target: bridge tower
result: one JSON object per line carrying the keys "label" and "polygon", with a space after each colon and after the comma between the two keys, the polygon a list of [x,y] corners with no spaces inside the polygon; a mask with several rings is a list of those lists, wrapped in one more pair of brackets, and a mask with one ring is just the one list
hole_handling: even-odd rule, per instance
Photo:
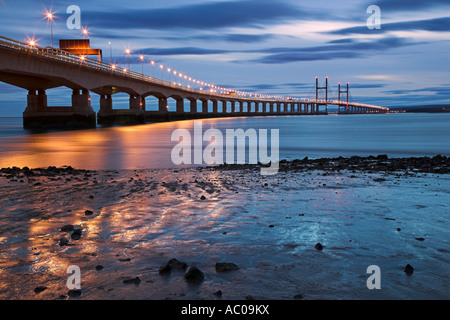
{"label": "bridge tower", "polygon": [[338,113],[340,113],[341,103],[340,105],[341,97],[341,93],[345,93],[346,95],[346,109],[348,112],[349,108],[349,82],[347,82],[346,89],[347,90],[341,90],[341,84],[339,81],[338,86],[338,99],[339,103],[338,108]]}
{"label": "bridge tower", "polygon": [[319,90],[325,90],[325,100],[326,114],[328,111],[328,77],[326,77],[325,87],[319,87],[319,81],[317,76],[316,78],[316,111],[318,114],[319,110],[319,105],[321,104],[317,103],[317,102],[319,98]]}

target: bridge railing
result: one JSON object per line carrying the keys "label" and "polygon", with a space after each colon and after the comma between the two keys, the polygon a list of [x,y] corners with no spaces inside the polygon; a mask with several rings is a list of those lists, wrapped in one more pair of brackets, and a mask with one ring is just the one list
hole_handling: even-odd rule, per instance
{"label": "bridge railing", "polygon": [[[199,94],[213,96],[219,99],[228,100],[234,98],[227,94],[219,94],[205,90],[194,89],[186,86],[181,86],[168,81],[156,78],[140,73],[122,68],[115,65],[106,63],[83,56],[73,54],[57,48],[49,47],[42,48],[31,44],[0,36],[0,46],[7,48],[24,52],[31,55],[39,56],[58,61],[79,65],[91,69],[106,72],[114,73],[114,74],[147,82]],[[346,102],[335,100],[328,100],[302,98],[290,99],[276,99],[264,97],[250,97],[236,96],[236,100],[253,101],[265,101],[270,102],[293,103],[333,104],[340,105],[346,104]],[[349,105],[359,107],[364,107],[382,110],[388,110],[388,108],[351,102]]]}

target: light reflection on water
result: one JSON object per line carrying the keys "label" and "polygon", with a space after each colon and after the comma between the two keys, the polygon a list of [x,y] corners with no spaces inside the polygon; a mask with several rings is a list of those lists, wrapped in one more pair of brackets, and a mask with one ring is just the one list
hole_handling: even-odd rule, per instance
{"label": "light reflection on water", "polygon": [[[225,137],[226,129],[280,129],[280,159],[332,157],[358,155],[363,156],[385,154],[393,157],[408,156],[432,156],[437,154],[450,155],[450,142],[447,138],[450,134],[450,114],[388,114],[390,115],[302,116],[208,119],[202,120],[203,130],[218,128]],[[0,124],[0,167],[17,166],[41,167],[70,165],[77,168],[90,169],[130,169],[171,168],[175,167],[171,160],[171,151],[176,143],[171,141],[172,132],[177,129],[189,129],[193,137],[194,120],[141,125],[31,134],[24,130],[18,131],[18,128]]]}

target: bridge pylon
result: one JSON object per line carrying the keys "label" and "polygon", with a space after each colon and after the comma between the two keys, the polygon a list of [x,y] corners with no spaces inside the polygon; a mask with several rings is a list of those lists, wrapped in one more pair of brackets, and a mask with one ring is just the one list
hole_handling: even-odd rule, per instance
{"label": "bridge pylon", "polygon": [[[341,84],[339,81],[338,86],[338,98],[339,104],[341,100],[341,94],[344,93],[346,94],[346,109],[348,112],[349,108],[349,82],[347,82],[346,89],[347,90],[341,90]],[[338,113],[341,113],[340,107],[341,109],[341,105],[340,103],[338,106]]]}
{"label": "bridge pylon", "polygon": [[326,77],[325,86],[323,87],[319,87],[319,81],[317,76],[316,79],[316,112],[319,113],[319,105],[317,102],[319,99],[319,90],[325,90],[325,102],[326,114],[328,111],[328,77]]}

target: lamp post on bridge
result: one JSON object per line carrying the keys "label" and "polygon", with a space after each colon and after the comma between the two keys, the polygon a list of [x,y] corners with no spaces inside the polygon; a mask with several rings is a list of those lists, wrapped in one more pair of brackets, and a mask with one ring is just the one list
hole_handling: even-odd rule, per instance
{"label": "lamp post on bridge", "polygon": [[51,46],[53,49],[53,22],[55,18],[55,12],[52,12],[50,8],[50,10],[45,9],[45,11],[44,15],[45,15],[44,19],[47,19],[47,23],[50,22],[51,28]]}
{"label": "lamp post on bridge", "polygon": [[144,77],[144,58],[145,60],[144,55],[141,54],[139,57],[142,63],[142,77]]}
{"label": "lamp post on bridge", "polygon": [[130,61],[131,49],[127,48],[126,47],[125,51],[124,51],[128,58],[128,69],[130,72]]}
{"label": "lamp post on bridge", "polygon": [[111,41],[108,42],[110,49],[110,64],[112,64],[112,45]]}

